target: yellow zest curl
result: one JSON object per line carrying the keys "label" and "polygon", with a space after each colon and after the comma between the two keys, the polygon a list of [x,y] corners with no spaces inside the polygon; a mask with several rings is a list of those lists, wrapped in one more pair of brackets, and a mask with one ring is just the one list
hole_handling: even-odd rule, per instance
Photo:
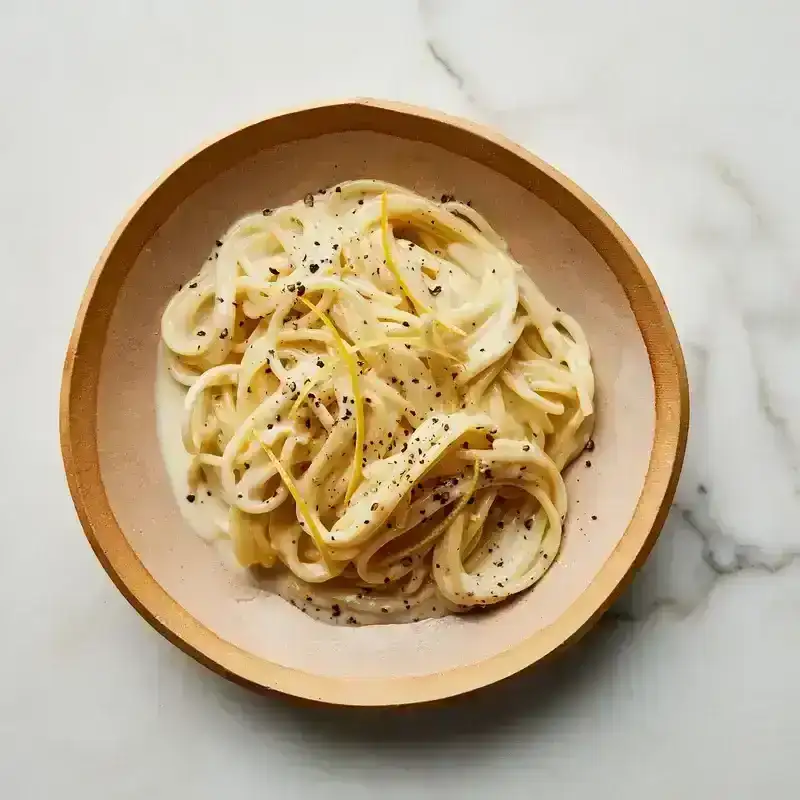
{"label": "yellow zest curl", "polygon": [[[381,235],[383,252],[386,265],[415,309],[418,315],[433,313],[432,309],[423,301],[414,295],[402,275],[399,267],[394,258],[391,246],[388,218],[388,206],[387,193],[383,192],[381,196]],[[435,316],[432,320],[451,332],[461,336],[466,336],[465,332],[459,328]]]}
{"label": "yellow zest curl", "polygon": [[291,476],[274,453],[261,439],[254,431],[254,436],[261,445],[272,463],[276,468],[281,478],[292,496],[313,540],[325,563],[330,564],[330,559],[325,541],[314,517],[308,505],[302,497],[297,486]]}
{"label": "yellow zest curl", "polygon": [[354,463],[344,501],[349,502],[355,491],[361,482],[363,477],[362,466],[364,447],[364,436],[365,428],[364,405],[358,366],[356,361],[336,327],[328,315],[321,311],[311,302],[301,297],[300,299],[333,334],[336,346],[343,361],[347,367],[351,377],[354,402],[354,411],[356,422],[356,437]]}

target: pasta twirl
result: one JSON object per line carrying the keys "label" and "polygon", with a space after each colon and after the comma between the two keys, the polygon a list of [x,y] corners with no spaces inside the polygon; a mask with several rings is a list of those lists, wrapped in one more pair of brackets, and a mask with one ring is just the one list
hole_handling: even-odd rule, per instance
{"label": "pasta twirl", "polygon": [[235,223],[217,243],[199,273],[172,298],[163,314],[161,334],[171,378],[187,387],[181,436],[189,456],[189,499],[215,497],[225,512],[216,525],[243,566],[257,568],[278,592],[302,609],[326,621],[348,624],[408,621],[495,604],[534,585],[558,556],[568,503],[561,470],[586,445],[593,423],[594,380],[587,341],[578,323],[547,300],[477,210],[446,197],[434,202],[399,186],[373,180],[357,180],[335,186],[286,206],[249,215]]}

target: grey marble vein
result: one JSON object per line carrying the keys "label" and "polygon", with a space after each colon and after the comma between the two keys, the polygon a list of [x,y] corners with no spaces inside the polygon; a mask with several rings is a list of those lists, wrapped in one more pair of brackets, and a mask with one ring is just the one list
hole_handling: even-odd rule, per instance
{"label": "grey marble vein", "polygon": [[436,45],[429,39],[426,39],[426,47],[436,62],[455,83],[459,90],[463,90],[465,82],[463,76],[459,74],[449,62],[439,51]]}
{"label": "grey marble vein", "polygon": [[433,3],[429,0],[418,0],[418,13],[424,32],[424,41],[426,49],[435,63],[440,69],[455,86],[470,106],[483,116],[489,116],[491,112],[487,105],[479,98],[463,73],[445,53],[444,49],[434,34],[433,18],[434,14]]}
{"label": "grey marble vein", "polygon": [[775,550],[740,544],[730,534],[725,532],[716,520],[710,515],[705,507],[705,501],[691,506],[676,502],[673,507],[687,525],[703,542],[703,558],[707,565],[719,576],[728,575],[750,569],[771,572],[776,572],[791,564],[800,553],[800,549],[795,548]]}

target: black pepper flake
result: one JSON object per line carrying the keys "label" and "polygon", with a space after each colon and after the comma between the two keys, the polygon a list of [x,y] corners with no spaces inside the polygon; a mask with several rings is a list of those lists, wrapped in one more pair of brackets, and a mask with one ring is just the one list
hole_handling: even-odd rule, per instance
{"label": "black pepper flake", "polygon": [[406,328],[410,327],[410,323],[407,321],[403,321],[402,323],[403,327],[407,327]]}
{"label": "black pepper flake", "polygon": [[312,274],[317,272],[319,268],[319,264],[313,263],[309,265],[309,270]]}
{"label": "black pepper flake", "polygon": [[324,362],[320,359],[318,359],[316,363],[317,366],[320,367],[324,367]]}
{"label": "black pepper flake", "polygon": [[186,494],[186,499],[189,503],[193,503],[197,497],[193,494]]}
{"label": "black pepper flake", "polygon": [[592,515],[591,518],[594,522],[595,521],[597,520],[597,516],[596,515]]}
{"label": "black pepper flake", "polygon": [[228,328],[224,328],[218,337],[222,340],[226,339],[228,337],[229,333],[229,332]]}
{"label": "black pepper flake", "polygon": [[589,460],[588,459],[585,463],[585,465],[588,469],[589,468],[592,466],[592,462]]}
{"label": "black pepper flake", "polygon": [[586,444],[585,449],[587,452],[593,452],[595,448],[595,443],[593,439],[589,439]]}
{"label": "black pepper flake", "polygon": [[337,617],[341,615],[341,609],[339,605],[337,604],[333,604],[331,608],[332,614],[333,617]]}
{"label": "black pepper flake", "polygon": [[304,204],[308,207],[313,207],[314,205],[314,197],[312,193],[309,193],[304,196]]}
{"label": "black pepper flake", "polygon": [[217,239],[215,242],[215,243],[217,247],[221,247],[223,242]]}
{"label": "black pepper flake", "polygon": [[531,447],[527,444],[522,447],[523,451],[526,452],[530,451]]}
{"label": "black pepper flake", "polygon": [[362,205],[364,204],[364,200],[363,199],[359,199],[358,201],[358,205]]}
{"label": "black pepper flake", "polygon": [[276,276],[280,275],[279,274],[279,271],[275,268],[271,267],[269,268],[269,272]]}
{"label": "black pepper flake", "polygon": [[526,530],[531,530],[533,522],[533,520],[531,519],[527,519],[524,523],[524,528],[525,526]]}
{"label": "black pepper flake", "polygon": [[193,288],[197,288],[197,282],[194,282],[189,284],[188,288],[195,289]]}
{"label": "black pepper flake", "polygon": [[201,330],[197,331],[197,336],[201,337],[205,337],[206,335],[206,331],[204,330]]}
{"label": "black pepper flake", "polygon": [[272,210],[268,208],[264,208],[263,210],[262,208],[262,215],[267,216],[271,215],[272,214]]}
{"label": "black pepper flake", "polygon": [[371,511],[377,511],[379,504],[376,502],[371,505]]}
{"label": "black pepper flake", "polygon": [[341,188],[337,186],[335,189],[336,194],[337,193],[341,193]]}
{"label": "black pepper flake", "polygon": [[297,287],[297,297],[298,295],[300,297],[304,295],[306,291],[306,287],[303,285],[298,284]]}
{"label": "black pepper flake", "polygon": [[429,293],[433,296],[437,296],[441,293],[442,289],[441,285],[436,285],[429,290]]}
{"label": "black pepper flake", "polygon": [[390,578],[389,577],[385,577],[383,581],[384,584],[388,584],[390,582]]}

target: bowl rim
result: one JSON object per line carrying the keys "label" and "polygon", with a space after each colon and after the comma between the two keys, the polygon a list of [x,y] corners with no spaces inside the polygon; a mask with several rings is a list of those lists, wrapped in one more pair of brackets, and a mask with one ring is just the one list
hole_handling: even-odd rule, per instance
{"label": "bowl rim", "polygon": [[[82,528],[99,561],[121,593],[152,627],[198,662],[237,684],[259,691],[270,690],[330,704],[360,706],[392,706],[432,701],[468,692],[503,679],[558,652],[578,640],[621,593],[653,547],[672,503],[685,451],[689,421],[689,390],[684,360],[675,328],[653,275],[631,241],[594,199],[554,168],[504,136],[483,125],[426,108],[393,101],[359,98],[304,106],[249,122],[206,142],[171,167],[133,204],[103,250],[83,296],[65,357],[60,398],[60,440],[67,481]],[[393,130],[398,120],[417,126],[427,134],[422,139],[477,161],[532,190],[547,189],[546,201],[571,222],[601,255],[623,288],[647,349],[655,390],[655,428],[651,456],[640,497],[620,541],[585,590],[556,621],[502,652],[471,664],[428,675],[356,679],[315,675],[262,659],[226,641],[189,614],[156,581],[136,555],[115,518],[106,495],[99,468],[96,421],[99,366],[116,289],[109,295],[100,289],[105,269],[121,242],[138,223],[140,247],[185,197],[223,169],[215,159],[237,139],[271,125],[290,132],[311,116],[323,114],[349,121],[337,130]],[[525,183],[512,168],[525,170]],[[304,139],[296,133],[279,141]],[[460,150],[451,150],[458,138]],[[106,320],[94,325],[95,316]]]}

